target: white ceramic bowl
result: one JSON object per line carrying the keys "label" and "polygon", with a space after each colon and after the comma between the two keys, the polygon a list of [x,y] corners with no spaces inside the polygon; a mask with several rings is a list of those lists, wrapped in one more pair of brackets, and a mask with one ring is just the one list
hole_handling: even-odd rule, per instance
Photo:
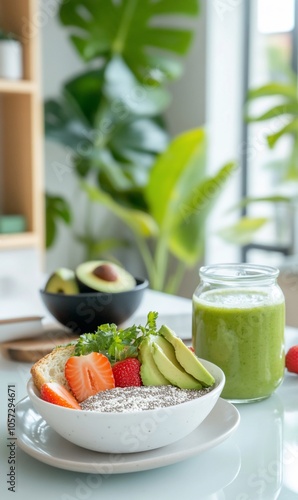
{"label": "white ceramic bowl", "polygon": [[28,395],[34,407],[52,428],[60,435],[70,442],[87,449],[107,453],[131,453],[155,449],[170,444],[183,438],[194,430],[208,415],[215,405],[224,387],[225,377],[221,369],[212,363],[201,360],[204,365],[213,375],[216,381],[213,389],[208,393],[196,399],[173,406],[149,410],[126,412],[100,412],[69,409],[43,401],[40,397],[39,392],[35,387],[31,378],[27,385]]}

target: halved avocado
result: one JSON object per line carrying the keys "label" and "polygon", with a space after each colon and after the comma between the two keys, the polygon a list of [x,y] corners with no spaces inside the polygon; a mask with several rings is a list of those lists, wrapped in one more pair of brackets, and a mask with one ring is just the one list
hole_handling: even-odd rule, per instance
{"label": "halved avocado", "polygon": [[51,293],[58,293],[70,295],[74,295],[79,293],[79,289],[78,284],[76,280],[74,271],[66,268],[58,268],[55,272],[51,274],[45,286],[45,291]]}
{"label": "halved avocado", "polygon": [[97,261],[89,261],[79,265],[76,270],[76,276],[79,286],[81,292],[92,292],[96,291],[110,293],[117,293],[127,291],[133,289],[136,285],[136,280],[131,274],[117,264],[108,261],[101,260]]}

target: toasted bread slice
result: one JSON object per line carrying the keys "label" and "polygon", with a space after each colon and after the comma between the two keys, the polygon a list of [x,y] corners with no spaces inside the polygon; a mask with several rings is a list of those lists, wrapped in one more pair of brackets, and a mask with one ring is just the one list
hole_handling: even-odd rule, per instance
{"label": "toasted bread slice", "polygon": [[40,390],[43,383],[52,382],[57,382],[61,384],[65,387],[70,391],[69,385],[66,379],[64,370],[66,361],[72,356],[74,355],[75,345],[69,344],[65,346],[59,346],[55,348],[48,354],[42,358],[33,365],[31,369],[31,373],[34,383],[38,390]]}

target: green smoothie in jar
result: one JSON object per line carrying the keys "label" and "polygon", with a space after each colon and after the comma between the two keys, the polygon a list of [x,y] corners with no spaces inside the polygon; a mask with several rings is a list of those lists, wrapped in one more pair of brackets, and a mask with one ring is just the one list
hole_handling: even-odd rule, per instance
{"label": "green smoothie in jar", "polygon": [[282,381],[284,372],[284,337],[285,307],[283,294],[276,283],[278,271],[273,268],[243,264],[236,265],[219,265],[201,269],[202,282],[196,291],[193,298],[193,344],[196,354],[201,358],[211,361],[219,366],[225,372],[226,382],[222,396],[235,402],[245,402],[262,399],[270,396]]}

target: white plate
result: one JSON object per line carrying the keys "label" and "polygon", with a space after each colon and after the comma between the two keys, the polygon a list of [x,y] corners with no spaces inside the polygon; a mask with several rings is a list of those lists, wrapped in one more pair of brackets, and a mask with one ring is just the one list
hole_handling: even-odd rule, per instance
{"label": "white plate", "polygon": [[198,454],[219,444],[230,436],[239,425],[240,417],[238,410],[232,404],[220,398],[214,408],[206,419],[189,435],[174,444],[150,451],[127,454],[109,454],[93,452],[79,447],[65,440],[52,430],[39,414],[34,410],[28,397],[26,397],[17,404],[16,409],[17,424],[16,428],[17,442],[20,448],[31,456],[40,461],[62,469],[86,473],[107,474],[127,473],[148,470],[172,464]]}

